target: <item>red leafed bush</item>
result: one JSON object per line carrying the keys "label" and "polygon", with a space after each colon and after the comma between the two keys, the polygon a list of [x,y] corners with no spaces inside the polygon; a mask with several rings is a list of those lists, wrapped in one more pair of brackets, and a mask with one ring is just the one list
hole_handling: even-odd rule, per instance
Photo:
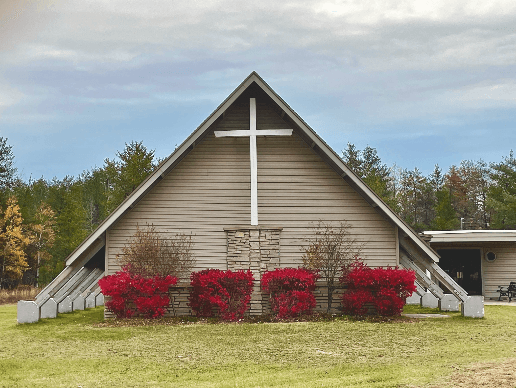
{"label": "red leafed bush", "polygon": [[190,293],[189,304],[196,315],[200,317],[209,317],[218,316],[224,320],[231,321],[235,321],[242,318],[250,303],[254,279],[251,271],[224,271],[216,269],[209,269],[191,273],[191,285],[193,288]]}
{"label": "red leafed bush", "polygon": [[149,318],[157,318],[163,316],[170,301],[168,294],[169,286],[177,284],[177,278],[169,275],[165,276],[144,277],[131,273],[124,269],[112,275],[106,276],[99,280],[99,285],[103,294],[112,298],[106,304],[106,308],[114,313],[117,318],[129,318],[135,316],[141,316]]}
{"label": "red leafed bush", "polygon": [[386,316],[395,316],[401,314],[406,298],[411,295],[417,289],[414,283],[416,279],[414,271],[403,269],[397,267],[377,268],[369,268],[363,262],[357,261],[348,268],[340,279],[341,283],[348,285],[348,291],[342,295],[343,311],[351,315],[365,315],[368,311],[368,306],[374,307],[379,315]]}
{"label": "red leafed bush", "polygon": [[271,308],[278,319],[294,317],[305,314],[311,314],[316,305],[315,298],[313,292],[315,289],[315,282],[317,278],[317,274],[313,271],[301,268],[285,268],[263,273],[261,281],[262,291],[270,295]]}

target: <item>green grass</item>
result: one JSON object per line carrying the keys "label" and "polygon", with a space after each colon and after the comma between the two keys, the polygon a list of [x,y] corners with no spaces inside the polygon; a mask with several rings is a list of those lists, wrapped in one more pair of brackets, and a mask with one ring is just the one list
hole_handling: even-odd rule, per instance
{"label": "green grass", "polygon": [[[469,319],[453,313],[451,318],[381,322],[340,319],[328,322],[244,324],[205,324],[161,325],[129,327],[99,327],[96,323],[103,321],[103,308],[61,315],[56,319],[46,319],[34,324],[16,325],[16,305],[0,306],[0,387],[278,387],[401,387],[424,384],[451,374],[455,370],[477,361],[493,361],[516,357],[516,308],[501,306],[486,306],[486,319]],[[411,312],[422,312],[417,308],[410,307]]]}

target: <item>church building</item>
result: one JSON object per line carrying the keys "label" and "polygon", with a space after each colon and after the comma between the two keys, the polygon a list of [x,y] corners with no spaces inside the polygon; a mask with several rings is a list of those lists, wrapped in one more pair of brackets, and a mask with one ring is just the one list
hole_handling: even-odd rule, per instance
{"label": "church building", "polygon": [[[465,315],[483,314],[483,304],[474,303],[464,290],[437,265],[440,256],[371,190],[316,133],[257,73],[252,72],[218,107],[92,234],[85,239],[67,259],[64,271],[38,295],[32,306],[38,319],[49,311],[64,311],[60,304],[66,302],[72,309],[99,304],[102,298],[96,282],[104,275],[113,274],[120,269],[116,257],[130,240],[138,226],[152,225],[163,236],[173,236],[179,233],[192,235],[196,270],[211,268],[226,270],[251,269],[258,281],[264,271],[282,267],[298,267],[302,265],[303,249],[319,221],[337,225],[341,222],[349,224],[351,233],[363,246],[361,256],[368,266],[401,266],[416,270],[419,296],[430,293],[439,299],[445,298],[439,282],[452,292],[452,299],[462,304]],[[255,289],[251,313],[260,314],[263,310],[259,288]],[[185,292],[179,290],[175,301],[180,304]],[[323,298],[319,297],[317,306],[324,311]],[[180,310],[187,314],[189,309],[183,304]],[[48,302],[52,307],[44,309]]]}

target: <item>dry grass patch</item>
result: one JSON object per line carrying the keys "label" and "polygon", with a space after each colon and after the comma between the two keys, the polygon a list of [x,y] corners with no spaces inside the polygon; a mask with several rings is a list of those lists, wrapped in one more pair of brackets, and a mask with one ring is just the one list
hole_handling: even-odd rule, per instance
{"label": "dry grass patch", "polygon": [[14,289],[0,289],[0,305],[9,304],[14,304],[21,300],[34,300],[37,295],[42,289],[30,286],[19,286]]}
{"label": "dry grass patch", "polygon": [[488,388],[512,388],[516,387],[516,359],[514,358],[497,363],[493,362],[487,363],[476,363],[463,368],[453,367],[456,371],[451,377],[438,383],[434,383],[427,386],[429,388],[475,388],[479,387]]}

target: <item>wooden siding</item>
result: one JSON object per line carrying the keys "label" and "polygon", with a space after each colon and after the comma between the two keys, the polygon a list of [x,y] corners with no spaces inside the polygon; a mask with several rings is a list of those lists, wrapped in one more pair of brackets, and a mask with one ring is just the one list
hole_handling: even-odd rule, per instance
{"label": "wooden siding", "polygon": [[[119,268],[115,258],[134,233],[137,225],[153,224],[159,231],[170,235],[180,232],[193,234],[198,268],[215,268],[226,269],[226,235],[223,227],[250,224],[249,138],[215,138],[212,130],[249,129],[249,98],[240,98],[226,113],[224,117],[199,144],[132,209],[107,231],[107,273],[112,274]],[[362,257],[372,266],[397,265],[396,228],[381,216],[313,151],[296,133],[288,137],[258,137],[258,203],[259,225],[271,225],[281,227],[281,266],[298,266],[301,262],[301,247],[312,232],[311,228],[320,220],[336,222],[347,220],[359,240],[365,243]],[[262,101],[257,99],[257,129],[293,128]]]}
{"label": "wooden siding", "polygon": [[[496,291],[499,286],[507,287],[511,281],[516,281],[516,248],[513,244],[509,246],[496,246],[482,249],[482,271],[484,292],[484,296],[487,298],[498,298],[499,295]],[[494,262],[488,262],[485,258],[485,254],[490,251],[493,251],[497,257]]]}

